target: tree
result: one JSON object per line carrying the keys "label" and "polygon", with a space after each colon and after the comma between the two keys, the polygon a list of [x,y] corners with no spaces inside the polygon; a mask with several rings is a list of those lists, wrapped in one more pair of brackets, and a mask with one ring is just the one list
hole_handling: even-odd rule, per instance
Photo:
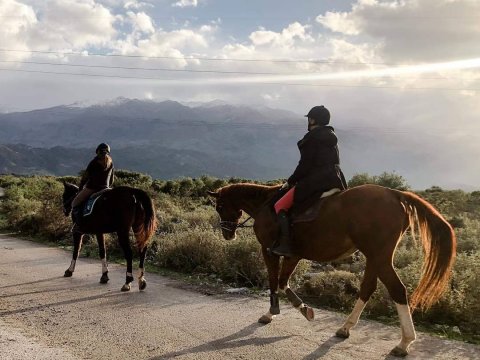
{"label": "tree", "polygon": [[348,187],[353,187],[366,184],[375,184],[375,182],[374,177],[371,176],[367,173],[358,173],[360,174],[355,174],[348,182]]}
{"label": "tree", "polygon": [[408,190],[411,188],[410,187],[405,178],[404,179],[401,175],[394,173],[396,172],[390,173],[384,172],[378,176],[374,176],[375,182],[375,184],[390,188],[405,191],[403,190]]}
{"label": "tree", "polygon": [[356,174],[352,177],[348,183],[348,187],[352,187],[367,184],[374,184],[394,189],[401,190],[409,190],[410,187],[405,178],[400,175],[394,172],[392,173],[384,172],[381,174],[372,176],[367,173],[362,173]]}

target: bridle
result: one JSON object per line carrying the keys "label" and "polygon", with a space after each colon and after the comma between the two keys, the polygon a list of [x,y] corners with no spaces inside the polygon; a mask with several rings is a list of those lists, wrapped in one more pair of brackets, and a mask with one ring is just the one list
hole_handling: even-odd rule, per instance
{"label": "bridle", "polygon": [[[251,218],[252,220],[252,216],[249,216],[247,219],[240,223],[237,222],[239,221],[220,221],[220,229],[232,232],[236,231],[237,228],[249,228],[254,226],[252,225],[245,225]],[[260,205],[260,212],[271,200],[272,199],[268,199]]]}
{"label": "bridle", "polygon": [[246,228],[253,227],[253,225],[244,225],[253,217],[249,216],[248,218],[241,223],[239,224],[238,222],[234,221],[220,221],[220,225],[221,229],[233,232],[238,228]]}

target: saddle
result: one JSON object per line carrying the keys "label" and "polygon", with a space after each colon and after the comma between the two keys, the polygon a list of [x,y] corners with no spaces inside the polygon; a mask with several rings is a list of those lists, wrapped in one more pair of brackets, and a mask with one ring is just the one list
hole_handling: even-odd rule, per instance
{"label": "saddle", "polygon": [[292,224],[302,222],[309,222],[314,220],[318,215],[321,210],[324,198],[331,196],[337,193],[341,192],[341,190],[337,188],[332,189],[322,193],[319,197],[315,197],[310,201],[307,202],[296,208],[294,207],[291,212],[290,217]]}
{"label": "saddle", "polygon": [[99,198],[106,192],[112,189],[110,188],[105,188],[91,195],[86,202],[83,208],[83,212],[82,215],[83,217],[88,216],[93,212],[94,206]]}

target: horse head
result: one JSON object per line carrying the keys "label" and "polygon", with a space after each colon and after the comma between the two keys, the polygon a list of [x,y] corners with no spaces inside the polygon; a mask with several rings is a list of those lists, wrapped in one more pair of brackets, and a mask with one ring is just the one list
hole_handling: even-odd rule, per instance
{"label": "horse head", "polygon": [[72,202],[75,197],[78,193],[79,189],[76,185],[66,182],[63,183],[64,187],[64,191],[62,196],[63,204],[63,209],[65,216],[69,216],[72,209]]}
{"label": "horse head", "polygon": [[227,196],[226,192],[220,191],[214,192],[208,191],[207,193],[211,196],[216,199],[216,203],[215,208],[220,217],[220,225],[223,237],[227,240],[232,240],[236,238],[236,230],[240,219],[242,215],[242,211],[237,207],[233,203],[231,199]]}

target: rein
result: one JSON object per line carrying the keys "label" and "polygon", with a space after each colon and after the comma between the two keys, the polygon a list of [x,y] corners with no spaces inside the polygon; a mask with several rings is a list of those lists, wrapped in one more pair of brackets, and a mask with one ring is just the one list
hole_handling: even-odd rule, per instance
{"label": "rein", "polygon": [[63,207],[66,208],[67,204],[70,204],[76,196],[79,193],[75,194],[72,196],[67,200],[63,202]]}
{"label": "rein", "polygon": [[[236,223],[238,222],[230,221],[220,221],[220,228],[229,231],[234,231],[238,228],[250,228],[254,226],[252,225],[245,225],[251,218],[252,220],[252,216],[249,216],[247,219],[242,222],[238,224]],[[266,201],[261,204],[258,211],[257,212],[261,211],[268,203],[272,201],[272,199],[267,199]]]}
{"label": "rein", "polygon": [[244,225],[253,217],[249,216],[248,218],[241,223],[239,224],[233,221],[220,221],[220,227],[225,230],[230,231],[232,231],[238,228],[249,228],[254,226],[252,225]]}

